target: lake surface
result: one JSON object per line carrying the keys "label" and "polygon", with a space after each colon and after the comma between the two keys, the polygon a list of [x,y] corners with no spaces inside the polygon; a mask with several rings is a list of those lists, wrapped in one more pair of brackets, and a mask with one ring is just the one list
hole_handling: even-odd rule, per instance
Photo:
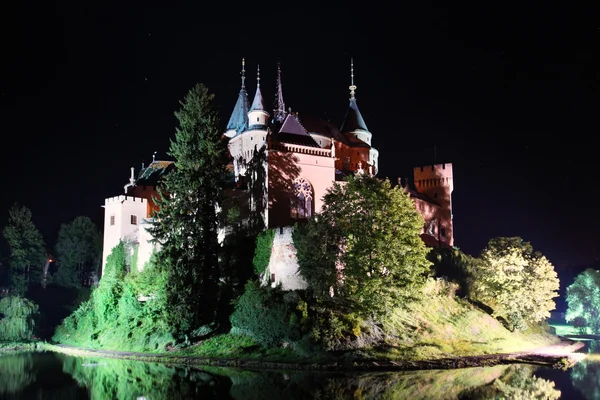
{"label": "lake surface", "polygon": [[245,370],[215,367],[175,367],[157,363],[88,357],[78,357],[48,352],[30,352],[0,355],[0,399],[126,399],[143,400],[166,399],[250,399],[254,400],[285,399],[467,399],[531,398],[548,399],[600,399],[600,355],[600,345],[596,342],[589,342],[583,352],[590,351],[588,357],[567,371],[556,370],[523,364],[463,369],[383,373],[330,373],[326,372]]}

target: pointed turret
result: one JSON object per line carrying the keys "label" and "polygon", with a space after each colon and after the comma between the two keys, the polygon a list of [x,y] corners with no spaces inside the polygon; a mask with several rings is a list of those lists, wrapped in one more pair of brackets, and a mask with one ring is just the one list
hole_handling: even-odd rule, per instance
{"label": "pointed turret", "polygon": [[227,126],[225,135],[231,138],[239,134],[248,128],[248,118],[249,104],[248,95],[245,88],[245,60],[242,58],[242,64],[241,77],[242,83],[238,98]]}
{"label": "pointed turret", "polygon": [[285,103],[283,99],[282,89],[281,70],[280,64],[278,61],[277,70],[277,78],[276,87],[277,87],[275,96],[274,107],[274,122],[282,123],[285,118],[287,114],[286,112]]}
{"label": "pointed turret", "polygon": [[368,129],[364,120],[358,108],[355,95],[357,87],[354,82],[354,69],[353,60],[351,57],[351,85],[349,86],[350,92],[350,104],[340,130],[342,134],[346,137],[351,144],[354,143],[354,146],[364,147],[365,143],[369,148],[369,170],[372,175],[377,174],[378,168],[378,152],[371,144],[372,134]]}
{"label": "pointed turret", "polygon": [[[349,108],[347,112],[344,120],[341,127],[340,131],[344,134],[350,133],[351,134],[357,131],[362,131],[369,132],[365,122],[360,112],[356,101],[355,92],[357,87],[354,83],[354,78],[353,59],[351,59],[351,85],[349,86],[350,92],[350,101]],[[366,143],[370,145],[370,132],[369,135],[369,139]],[[364,139],[359,137],[361,140],[365,141]]]}
{"label": "pointed turret", "polygon": [[261,92],[260,87],[260,69],[258,65],[257,72],[257,87],[255,96],[252,104],[248,113],[249,129],[266,129],[269,113],[265,110],[264,103]]}

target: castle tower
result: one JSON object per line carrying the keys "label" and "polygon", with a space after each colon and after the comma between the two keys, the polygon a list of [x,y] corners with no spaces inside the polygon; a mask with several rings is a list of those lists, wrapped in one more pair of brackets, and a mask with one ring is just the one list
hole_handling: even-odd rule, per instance
{"label": "castle tower", "polygon": [[351,142],[355,142],[357,140],[365,144],[370,148],[369,153],[369,158],[368,163],[373,166],[373,173],[376,174],[378,170],[378,152],[375,148],[371,147],[372,134],[368,129],[364,120],[360,112],[356,101],[355,92],[357,88],[354,82],[354,70],[353,59],[351,59],[351,85],[349,86],[350,92],[350,102],[348,110],[346,114],[340,130],[343,135]]}
{"label": "castle tower", "polygon": [[261,149],[266,143],[268,131],[268,123],[269,113],[265,110],[264,103],[260,87],[260,71],[258,68],[257,75],[257,89],[252,104],[246,114],[246,128],[231,138],[228,145],[230,153],[233,158],[235,180],[238,182],[241,176],[245,176],[248,162],[252,159],[254,152]]}
{"label": "castle tower", "polygon": [[453,229],[452,196],[453,188],[453,171],[451,163],[444,163],[414,168],[414,182],[416,190],[420,193],[425,195],[439,206],[429,214],[424,216],[426,220],[425,232],[435,238],[441,245],[454,246]]}
{"label": "castle tower", "polygon": [[248,95],[245,89],[245,60],[242,58],[242,63],[241,78],[242,82],[240,91],[226,130],[225,135],[230,138],[231,138],[239,134],[248,128],[248,118],[249,104]]}

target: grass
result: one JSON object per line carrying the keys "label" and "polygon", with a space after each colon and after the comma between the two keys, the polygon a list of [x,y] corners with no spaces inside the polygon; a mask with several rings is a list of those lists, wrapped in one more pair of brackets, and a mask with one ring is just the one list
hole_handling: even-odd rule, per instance
{"label": "grass", "polygon": [[392,334],[386,348],[370,349],[369,354],[379,358],[420,360],[524,351],[556,343],[560,340],[542,327],[532,327],[525,331],[509,331],[496,319],[464,300],[455,297],[449,283],[430,282],[426,289],[426,302],[413,303],[407,310],[394,310],[387,327]]}

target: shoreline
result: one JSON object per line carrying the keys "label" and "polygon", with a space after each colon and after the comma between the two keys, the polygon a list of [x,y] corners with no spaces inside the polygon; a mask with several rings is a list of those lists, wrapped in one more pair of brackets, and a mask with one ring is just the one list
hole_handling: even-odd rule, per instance
{"label": "shoreline", "polygon": [[555,344],[528,351],[456,357],[451,357],[429,360],[370,360],[366,359],[349,361],[343,360],[321,363],[297,363],[266,361],[245,359],[215,358],[167,354],[155,354],[80,348],[68,345],[41,343],[36,346],[38,350],[52,351],[77,356],[88,356],[123,359],[171,364],[177,364],[191,366],[213,366],[255,369],[336,371],[388,371],[407,371],[441,369],[455,369],[521,363],[545,366],[563,369],[568,369],[587,356],[583,353],[574,353],[586,345],[585,343],[561,337],[561,341]]}

